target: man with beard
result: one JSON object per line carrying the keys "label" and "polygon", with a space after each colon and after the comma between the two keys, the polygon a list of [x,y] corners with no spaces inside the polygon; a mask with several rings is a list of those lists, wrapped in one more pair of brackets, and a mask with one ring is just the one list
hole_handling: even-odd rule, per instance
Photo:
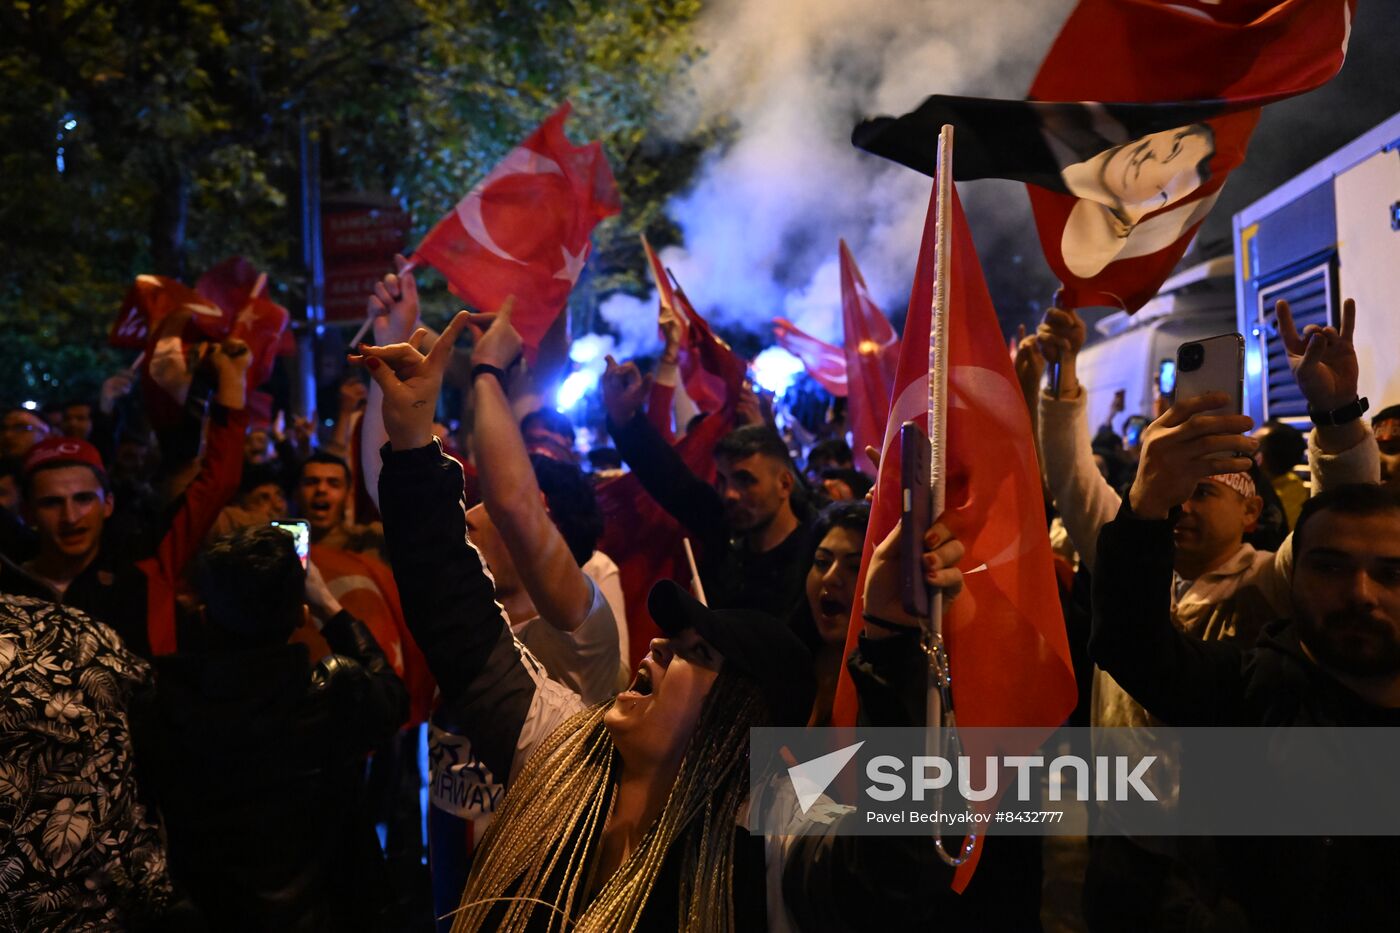
{"label": "man with beard", "polygon": [[[1243,469],[1243,458],[1211,459],[1213,452],[1240,450],[1239,416],[1209,416],[1199,399],[1175,405],[1150,431],[1138,477],[1117,519],[1102,530],[1094,574],[1092,658],[1155,716],[1174,726],[1400,726],[1400,494],[1381,485],[1346,485],[1322,493],[1305,503],[1294,534],[1295,561],[1289,591],[1291,619],[1271,622],[1254,646],[1193,639],[1173,626],[1166,584],[1171,575],[1175,509],[1190,495],[1198,479],[1222,469]],[[1218,917],[1242,911],[1251,929],[1365,929],[1394,910],[1393,880],[1400,869],[1400,846],[1386,837],[1217,838],[1219,872],[1197,864],[1213,883]]]}
{"label": "man with beard", "polygon": [[799,517],[793,501],[800,484],[782,438],[766,424],[741,427],[722,438],[714,451],[717,473],[713,486],[694,475],[641,411],[648,389],[634,363],[610,364],[603,378],[603,396],[608,415],[608,430],[621,454],[649,494],[691,534],[703,555],[699,570],[710,605],[720,608],[751,608],[786,618],[803,595],[814,542],[811,516]]}

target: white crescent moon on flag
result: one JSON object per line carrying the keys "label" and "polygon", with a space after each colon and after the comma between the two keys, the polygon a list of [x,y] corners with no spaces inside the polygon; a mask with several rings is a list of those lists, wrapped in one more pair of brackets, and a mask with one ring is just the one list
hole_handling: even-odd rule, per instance
{"label": "white crescent moon on flag", "polygon": [[504,260],[521,264],[526,263],[512,255],[495,242],[485,225],[482,214],[481,194],[490,185],[510,175],[555,174],[564,175],[559,165],[550,158],[528,149],[518,148],[511,151],[502,162],[465,197],[458,204],[456,210],[459,220],[467,234],[489,252]]}

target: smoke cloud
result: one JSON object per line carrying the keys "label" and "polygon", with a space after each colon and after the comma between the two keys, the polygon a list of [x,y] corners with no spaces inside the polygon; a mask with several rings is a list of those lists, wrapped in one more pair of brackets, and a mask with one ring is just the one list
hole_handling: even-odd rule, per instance
{"label": "smoke cloud", "polygon": [[[786,316],[814,335],[838,343],[841,338],[838,238],[846,238],[877,301],[896,320],[904,314],[930,188],[930,179],[854,149],[849,134],[862,115],[906,112],[932,93],[1020,98],[1074,0],[896,0],[869,5],[840,0],[718,0],[708,5],[698,27],[705,55],[676,88],[673,116],[678,136],[707,121],[723,118],[735,129],[731,142],[704,162],[694,186],[668,209],[683,231],[684,245],[661,254],[697,305],[717,327],[767,333],[773,316]],[[1006,319],[1025,319],[1054,289],[1040,253],[1022,185],[988,180],[960,187],[997,305]],[[601,311],[618,329],[623,350],[644,350],[654,342],[655,302],[615,297]]]}

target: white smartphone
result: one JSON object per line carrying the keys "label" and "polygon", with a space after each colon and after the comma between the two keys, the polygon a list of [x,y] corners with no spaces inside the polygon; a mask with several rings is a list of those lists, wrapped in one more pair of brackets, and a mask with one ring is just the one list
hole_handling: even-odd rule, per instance
{"label": "white smartphone", "polygon": [[1241,334],[1233,333],[1181,344],[1177,353],[1173,402],[1213,392],[1220,392],[1228,396],[1229,402],[1217,411],[1238,415],[1243,412],[1244,339]]}

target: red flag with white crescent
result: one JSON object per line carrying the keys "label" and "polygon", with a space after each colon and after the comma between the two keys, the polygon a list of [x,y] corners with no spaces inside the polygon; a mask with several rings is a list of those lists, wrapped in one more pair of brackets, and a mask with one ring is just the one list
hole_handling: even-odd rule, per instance
{"label": "red flag with white crescent", "polygon": [[845,397],[848,391],[848,379],[846,354],[843,349],[812,336],[784,318],[774,318],[773,323],[773,333],[778,345],[801,360],[806,370],[820,385],[834,396]]}
{"label": "red flag with white crescent", "polygon": [[844,240],[840,244],[840,260],[844,333],[844,354],[846,358],[849,390],[848,409],[856,460],[863,470],[873,473],[876,469],[865,453],[866,446],[879,448],[884,437],[900,350],[899,337],[872,298],[858,267]]}
{"label": "red flag with white crescent", "polygon": [[[963,727],[1010,727],[1043,730],[1046,737],[1065,720],[1078,699],[1044,520],[1044,502],[1029,417],[1009,361],[966,221],[954,188],[951,200],[951,246],[947,322],[948,364],[946,502],[942,519],[964,544],[965,591],[943,609],[943,626],[958,724]],[[935,206],[930,203],[900,353],[846,649],[853,650],[862,624],[864,579],[874,547],[894,529],[901,515],[901,458],[898,429],[906,420],[928,425],[931,310],[934,286]],[[843,667],[833,709],[833,726],[854,725],[858,709],[853,684]],[[969,882],[982,848],[956,874],[954,886],[960,890]]]}
{"label": "red flag with white crescent", "polygon": [[232,322],[227,336],[245,341],[254,357],[248,376],[248,384],[251,389],[261,385],[270,377],[290,319],[288,310],[268,297],[265,275],[242,256],[232,256],[206,271],[196,283],[196,291],[222,308]]}
{"label": "red flag with white crescent", "polygon": [[598,142],[575,147],[564,134],[564,124],[572,108],[565,102],[467,194],[425,237],[414,254],[438,269],[447,278],[451,291],[481,311],[495,311],[509,295],[516,299],[513,321],[528,348],[535,349],[563,308],[582,271],[591,249],[590,234],[597,223],[621,210],[614,178]]}

